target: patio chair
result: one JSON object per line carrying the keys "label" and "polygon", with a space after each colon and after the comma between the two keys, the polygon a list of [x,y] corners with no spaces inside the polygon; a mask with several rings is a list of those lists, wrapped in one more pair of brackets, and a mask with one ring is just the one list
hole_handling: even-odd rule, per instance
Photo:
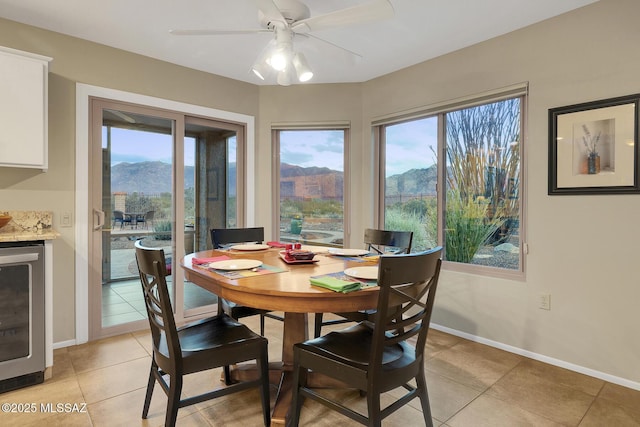
{"label": "patio chair", "polygon": [[123,228],[124,224],[128,224],[131,225],[132,223],[132,219],[129,215],[125,215],[122,211],[118,210],[114,210],[113,213],[113,217],[112,228],[115,228],[115,225],[119,223],[121,229]]}
{"label": "patio chair", "polygon": [[152,224],[152,223],[154,219],[155,211],[151,210],[142,215],[138,215],[137,214],[135,224],[136,222],[136,229],[139,223],[140,224],[144,224],[144,228],[146,229],[148,228],[148,224]]}

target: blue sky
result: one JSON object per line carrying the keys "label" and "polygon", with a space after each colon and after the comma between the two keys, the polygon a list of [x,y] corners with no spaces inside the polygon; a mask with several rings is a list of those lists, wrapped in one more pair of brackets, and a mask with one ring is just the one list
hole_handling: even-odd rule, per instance
{"label": "blue sky", "polygon": [[[386,176],[400,174],[408,170],[428,167],[434,163],[434,155],[429,147],[437,147],[437,118],[430,118],[391,126],[387,127]],[[343,170],[343,148],[342,131],[286,131],[281,133],[281,161],[287,163],[305,167],[312,166],[322,166],[337,170]],[[351,152],[352,156],[359,153]]]}
{"label": "blue sky", "polygon": [[[147,161],[161,161],[167,163],[172,163],[172,137],[169,135],[141,131],[111,128],[111,139],[112,143],[111,152],[111,166],[123,162],[132,163]],[[187,138],[185,141],[185,165],[194,165],[194,156],[193,139]],[[106,140],[105,128],[103,126],[103,144]]]}
{"label": "blue sky", "polygon": [[437,118],[433,117],[394,125],[386,127],[386,168],[385,175],[390,176],[402,173],[412,169],[417,169],[426,168],[435,163],[435,157],[434,152],[437,152]]}
{"label": "blue sky", "polygon": [[[425,168],[433,164],[434,156],[430,147],[436,147],[437,121],[434,117],[395,125],[387,127],[386,176],[399,174],[411,169]],[[281,162],[307,167],[313,166],[330,168],[336,170],[344,171],[343,156],[344,145],[342,137],[343,131],[327,130],[325,131],[285,131],[281,133]],[[112,151],[111,165],[126,162],[159,161],[172,163],[172,139],[169,135],[112,128]],[[194,151],[192,143],[187,142],[185,153],[185,165],[194,165]],[[352,151],[351,156],[357,156],[358,152]],[[102,141],[106,141],[105,134]]]}
{"label": "blue sky", "polygon": [[343,154],[344,148],[343,131],[331,130],[324,131],[282,131],[280,137],[280,162],[306,167],[314,166],[325,167],[340,171],[344,171],[344,161]]}

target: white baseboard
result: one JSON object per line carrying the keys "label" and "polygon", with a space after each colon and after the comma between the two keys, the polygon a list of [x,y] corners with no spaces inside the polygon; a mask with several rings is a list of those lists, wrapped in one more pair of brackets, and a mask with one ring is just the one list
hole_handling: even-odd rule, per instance
{"label": "white baseboard", "polygon": [[545,363],[563,368],[599,379],[625,387],[640,391],[640,383],[581,366],[526,350],[501,343],[473,335],[443,326],[437,324],[431,323],[430,327],[437,330],[475,342],[483,344]]}
{"label": "white baseboard", "polygon": [[76,345],[76,341],[74,338],[73,340],[69,340],[60,342],[57,342],[53,344],[53,350],[62,348]]}
{"label": "white baseboard", "polygon": [[[437,330],[475,342],[483,344],[545,363],[560,367],[625,387],[640,391],[640,383],[581,366],[512,346],[466,333],[437,324],[431,323],[430,327]],[[57,349],[66,347],[76,345],[76,340],[58,342],[53,344],[53,349]]]}

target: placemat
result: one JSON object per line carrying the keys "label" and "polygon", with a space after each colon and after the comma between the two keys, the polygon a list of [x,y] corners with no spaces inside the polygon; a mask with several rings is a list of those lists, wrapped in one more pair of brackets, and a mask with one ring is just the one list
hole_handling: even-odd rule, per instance
{"label": "placemat", "polygon": [[208,268],[211,271],[215,273],[231,279],[237,279],[275,273],[279,273],[287,271],[287,270],[279,267],[263,264],[255,269],[249,270],[235,270],[231,271]]}
{"label": "placemat", "polygon": [[208,264],[212,262],[221,261],[231,259],[231,257],[224,255],[222,256],[211,257],[205,258],[195,258],[197,257],[192,258],[192,264],[195,265],[199,265]]}

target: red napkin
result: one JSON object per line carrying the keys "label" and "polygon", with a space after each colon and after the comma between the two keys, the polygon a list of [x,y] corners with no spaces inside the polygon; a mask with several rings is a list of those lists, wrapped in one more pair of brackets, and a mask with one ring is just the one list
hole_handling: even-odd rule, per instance
{"label": "red napkin", "polygon": [[231,259],[230,257],[226,256],[216,256],[218,257],[202,258],[195,258],[195,256],[192,260],[192,264],[195,265],[207,264],[208,263],[219,261]]}
{"label": "red napkin", "polygon": [[284,248],[286,247],[286,245],[285,243],[281,243],[276,241],[269,241],[271,242],[267,242],[267,245],[271,247]]}

